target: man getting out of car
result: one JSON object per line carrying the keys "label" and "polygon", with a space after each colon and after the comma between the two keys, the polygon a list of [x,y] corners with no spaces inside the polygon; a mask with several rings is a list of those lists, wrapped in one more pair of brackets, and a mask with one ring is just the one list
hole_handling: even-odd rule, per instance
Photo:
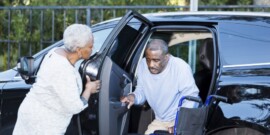
{"label": "man getting out of car", "polygon": [[[128,103],[128,109],[134,104],[143,104],[147,100],[149,104],[153,110],[155,114],[155,119],[148,126],[148,128],[145,132],[145,134],[150,134],[157,130],[167,130],[174,125],[175,118],[179,100],[183,96],[192,96],[197,97],[199,92],[194,80],[190,66],[183,60],[179,58],[173,56],[168,53],[168,46],[166,42],[160,39],[152,39],[147,45],[145,52],[145,58],[143,58],[138,67],[138,83],[134,92],[125,97],[120,100],[123,102]],[[182,106],[192,108],[194,105],[194,103],[190,101],[185,101]]]}

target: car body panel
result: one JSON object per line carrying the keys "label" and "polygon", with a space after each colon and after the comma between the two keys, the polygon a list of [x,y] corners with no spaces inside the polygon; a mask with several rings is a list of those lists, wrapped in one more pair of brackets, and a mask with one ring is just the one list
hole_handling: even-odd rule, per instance
{"label": "car body panel", "polygon": [[[246,67],[241,69],[237,68],[227,68],[223,70],[218,86],[218,92],[217,90],[218,95],[223,95],[229,98],[230,103],[222,104],[219,105],[222,111],[225,121],[220,122],[222,123],[229,123],[230,126],[234,126],[236,127],[241,126],[250,127],[255,126],[251,123],[257,123],[256,128],[260,131],[265,133],[269,133],[269,127],[270,117],[269,108],[270,90],[269,86],[270,86],[269,82],[270,76],[269,78],[270,69],[267,65],[263,67]],[[212,124],[211,126],[218,125],[220,124]],[[223,124],[224,126],[227,124]]]}
{"label": "car body panel", "polygon": [[103,67],[101,72],[102,88],[100,92],[99,99],[99,106],[103,106],[99,108],[99,123],[100,129],[99,134],[117,134],[121,135],[126,134],[128,133],[129,113],[129,112],[126,105],[125,104],[120,102],[120,97],[121,99],[122,94],[131,92],[131,87],[128,88],[130,82],[126,84],[124,82],[128,80],[132,80],[128,77],[129,75],[125,71],[118,66],[108,57],[106,57],[104,63],[104,67]]}
{"label": "car body panel", "polygon": [[[225,127],[229,125],[236,127],[248,127],[252,128],[256,127],[256,129],[264,133],[269,133],[270,122],[269,103],[270,95],[269,80],[270,67],[269,60],[270,56],[268,52],[269,44],[270,40],[264,35],[268,35],[270,26],[267,22],[268,18],[252,18],[243,23],[244,22],[220,22],[218,26],[219,36],[219,48],[221,65],[219,78],[215,94],[227,96],[230,102],[230,103],[218,105],[222,111],[225,121],[221,121],[224,123],[231,123],[222,125]],[[215,127],[220,124],[212,124],[211,126]],[[256,126],[251,123],[257,123]]]}

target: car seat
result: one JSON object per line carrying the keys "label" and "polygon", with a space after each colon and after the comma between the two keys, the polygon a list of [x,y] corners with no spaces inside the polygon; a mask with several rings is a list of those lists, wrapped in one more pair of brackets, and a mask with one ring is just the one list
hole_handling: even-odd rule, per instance
{"label": "car seat", "polygon": [[195,71],[194,78],[197,86],[200,91],[199,95],[201,98],[203,102],[205,102],[209,89],[212,77],[213,70],[214,54],[213,43],[213,39],[211,38],[208,38],[204,39],[202,44],[199,49],[199,63],[201,64],[202,68],[202,69],[196,72]]}

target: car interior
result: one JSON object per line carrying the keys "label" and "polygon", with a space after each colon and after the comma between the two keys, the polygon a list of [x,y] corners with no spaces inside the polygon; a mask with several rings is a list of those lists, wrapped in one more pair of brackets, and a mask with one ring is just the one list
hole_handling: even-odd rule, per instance
{"label": "car interior", "polygon": [[[191,30],[186,29],[182,30],[169,31],[167,30],[161,31],[156,31],[153,33],[148,41],[152,39],[162,39],[167,42],[169,47],[169,51],[173,56],[178,57],[186,61],[191,67],[194,77],[195,82],[197,86],[200,91],[199,95],[203,102],[204,102],[206,98],[209,91],[210,86],[213,73],[214,55],[213,39],[211,31],[203,29],[195,30]],[[130,120],[131,125],[129,131],[138,133],[143,134],[146,129],[148,124],[154,119],[154,115],[153,111],[146,101],[145,105],[139,106],[133,106],[131,115],[131,122]]]}
{"label": "car interior", "polygon": [[213,49],[213,39],[211,38],[207,38],[203,40],[203,42],[199,48],[199,54],[198,52],[199,58],[199,63],[200,63],[202,68],[194,73],[194,77],[196,84],[200,91],[200,93],[199,94],[203,102],[206,100],[206,99],[212,78],[213,70],[213,64],[214,60]]}

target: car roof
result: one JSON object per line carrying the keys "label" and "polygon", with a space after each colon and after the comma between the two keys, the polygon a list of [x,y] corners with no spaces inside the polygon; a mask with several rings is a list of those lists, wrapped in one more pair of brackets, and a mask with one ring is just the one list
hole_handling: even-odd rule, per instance
{"label": "car roof", "polygon": [[227,16],[252,16],[250,17],[254,16],[258,16],[257,17],[259,16],[270,17],[270,13],[262,12],[241,12],[237,11],[233,12],[229,11],[228,12],[222,11],[205,11],[189,12],[185,12],[181,11],[183,12],[168,12],[152,13],[148,13],[143,15],[150,16],[170,16],[187,15],[211,15],[220,16],[218,15]]}
{"label": "car roof", "polygon": [[[222,22],[229,22],[227,21],[234,22],[238,22],[240,21],[244,23],[257,22],[263,22],[268,24],[269,26],[270,18],[270,13],[262,12],[227,12],[207,11],[189,12],[185,12],[181,11],[182,12],[167,12],[151,13],[143,14],[145,17],[154,23],[169,22],[217,22],[215,23]],[[113,25],[117,24],[121,17],[116,18],[112,19],[105,21],[92,26],[105,25]]]}

